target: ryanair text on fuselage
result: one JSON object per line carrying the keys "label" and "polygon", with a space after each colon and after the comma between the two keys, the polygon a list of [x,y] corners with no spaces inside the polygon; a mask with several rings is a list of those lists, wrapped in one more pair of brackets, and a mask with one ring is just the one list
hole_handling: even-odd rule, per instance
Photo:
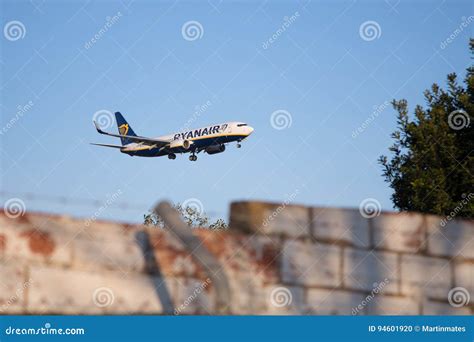
{"label": "ryanair text on fuselage", "polygon": [[228,126],[228,124],[225,124],[221,125],[217,125],[208,127],[201,129],[196,129],[191,131],[180,133],[175,134],[173,140],[180,140],[191,139],[204,136],[215,134],[222,132],[226,131],[225,130]]}

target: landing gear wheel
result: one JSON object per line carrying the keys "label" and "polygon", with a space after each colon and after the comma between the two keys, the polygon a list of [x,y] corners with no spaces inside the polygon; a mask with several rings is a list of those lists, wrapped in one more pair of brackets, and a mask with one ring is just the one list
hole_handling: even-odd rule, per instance
{"label": "landing gear wheel", "polygon": [[189,158],[190,161],[196,161],[197,160],[197,156],[193,154],[194,155],[190,155]]}
{"label": "landing gear wheel", "polygon": [[242,145],[239,143],[237,143],[237,148],[241,148]]}
{"label": "landing gear wheel", "polygon": [[170,153],[169,155],[168,153],[168,158],[172,160],[176,159],[176,155],[174,153]]}

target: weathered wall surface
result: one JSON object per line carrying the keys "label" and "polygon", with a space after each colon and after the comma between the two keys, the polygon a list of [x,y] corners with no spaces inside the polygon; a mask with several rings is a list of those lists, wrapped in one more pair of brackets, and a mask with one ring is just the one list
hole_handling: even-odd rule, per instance
{"label": "weathered wall surface", "polygon": [[[440,224],[442,218],[411,213],[383,213],[370,219],[362,216],[358,210],[308,207],[251,202],[232,203],[229,231],[211,231],[197,228],[193,231],[219,262],[230,285],[229,314],[320,314],[359,315],[408,314],[413,315],[474,314],[474,222],[455,220]],[[0,217],[0,310],[3,314],[216,314],[216,289],[206,270],[172,233],[166,230],[110,222],[88,221],[59,216],[29,213],[16,217],[1,212]]]}

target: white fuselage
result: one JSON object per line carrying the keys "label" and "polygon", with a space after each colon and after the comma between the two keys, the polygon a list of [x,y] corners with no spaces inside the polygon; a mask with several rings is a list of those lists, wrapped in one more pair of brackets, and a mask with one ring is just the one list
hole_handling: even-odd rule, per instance
{"label": "white fuselage", "polygon": [[[203,150],[210,146],[225,144],[234,141],[241,141],[249,136],[253,132],[253,128],[242,122],[228,122],[226,123],[211,125],[195,129],[183,129],[179,132],[158,137],[156,139],[170,142],[170,147],[165,151],[162,149],[155,151],[153,146],[145,145],[138,143],[132,143],[125,145],[122,151],[128,153],[138,154],[142,151],[149,153],[151,152],[155,155],[163,155],[173,152],[180,153],[197,150]],[[184,146],[190,146],[187,148]]]}

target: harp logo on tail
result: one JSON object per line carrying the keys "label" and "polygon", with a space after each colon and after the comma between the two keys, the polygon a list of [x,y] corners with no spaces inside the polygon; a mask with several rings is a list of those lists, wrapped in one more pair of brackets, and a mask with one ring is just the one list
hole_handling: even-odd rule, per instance
{"label": "harp logo on tail", "polygon": [[129,129],[129,125],[127,124],[123,124],[119,126],[119,133],[122,135],[127,135]]}

